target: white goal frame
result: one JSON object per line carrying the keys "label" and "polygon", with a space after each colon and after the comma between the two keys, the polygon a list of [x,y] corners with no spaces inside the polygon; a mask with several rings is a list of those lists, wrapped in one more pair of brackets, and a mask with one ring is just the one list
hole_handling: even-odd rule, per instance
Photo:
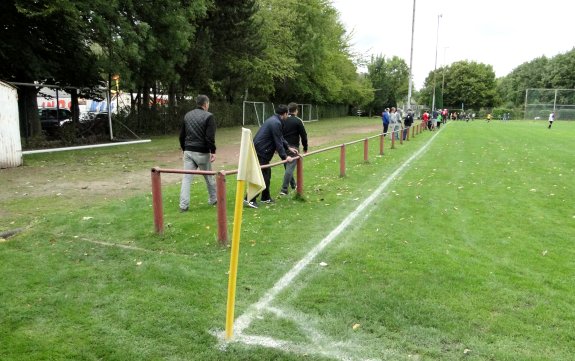
{"label": "white goal frame", "polygon": [[316,105],[316,113],[314,118],[313,113],[313,105],[311,104],[297,104],[298,108],[299,118],[300,118],[305,122],[319,121],[318,112],[318,108]]}
{"label": "white goal frame", "polygon": [[[249,101],[243,101],[242,114],[242,125],[246,125],[246,120],[247,120],[249,124],[251,124],[250,120],[253,120],[253,118],[249,119],[246,119],[246,111],[246,107],[253,107],[258,126],[261,126],[261,124],[265,119],[264,120],[265,114],[265,103],[263,102]],[[259,113],[258,110],[262,110]]]}
{"label": "white goal frame", "polygon": [[558,89],[552,88],[548,89],[540,88],[527,88],[525,92],[524,119],[547,120],[550,113],[555,111],[556,119],[563,120],[575,120],[575,89]]}

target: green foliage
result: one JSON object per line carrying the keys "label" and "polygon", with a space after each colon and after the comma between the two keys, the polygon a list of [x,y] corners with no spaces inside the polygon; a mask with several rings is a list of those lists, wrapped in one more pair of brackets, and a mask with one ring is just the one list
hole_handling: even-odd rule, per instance
{"label": "green foliage", "polygon": [[381,55],[373,57],[368,65],[368,77],[374,89],[374,98],[370,105],[371,109],[377,114],[381,114],[386,107],[397,107],[407,97],[408,91],[409,68],[403,59],[395,56],[387,60],[384,56]]}
{"label": "green foliage", "polygon": [[544,56],[522,64],[517,67],[508,75],[502,79],[498,85],[498,92],[503,101],[516,106],[524,106],[526,89],[531,88],[560,89],[575,89],[575,76],[573,70],[575,66],[575,48],[570,51],[551,58],[544,57]]}
{"label": "green foliage", "polygon": [[[437,69],[435,74],[436,92],[436,107],[459,109],[463,105],[466,110],[470,108],[477,109],[484,107],[492,107],[499,103],[496,89],[495,74],[491,65],[484,64],[466,61],[458,61],[444,68]],[[424,89],[421,91],[422,99],[429,99],[429,105],[431,105],[433,90],[433,84],[434,72],[432,71],[426,79]],[[443,94],[441,94],[442,82],[443,84]]]}

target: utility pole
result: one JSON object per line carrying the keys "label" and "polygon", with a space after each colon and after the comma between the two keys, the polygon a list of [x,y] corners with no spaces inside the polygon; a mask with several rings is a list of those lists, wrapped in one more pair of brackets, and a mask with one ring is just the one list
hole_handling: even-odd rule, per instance
{"label": "utility pole", "polygon": [[412,70],[413,54],[414,34],[415,18],[416,0],[414,0],[413,3],[412,27],[411,46],[410,60],[409,71],[409,77],[408,94],[407,105],[408,109],[411,109],[412,84],[413,82],[412,77]]}
{"label": "utility pole", "polygon": [[443,14],[439,14],[437,17],[437,26],[436,39],[435,60],[434,72],[433,85],[432,109],[432,114],[435,109],[435,105],[436,87],[436,77],[437,59],[438,39],[439,25],[439,21]]}

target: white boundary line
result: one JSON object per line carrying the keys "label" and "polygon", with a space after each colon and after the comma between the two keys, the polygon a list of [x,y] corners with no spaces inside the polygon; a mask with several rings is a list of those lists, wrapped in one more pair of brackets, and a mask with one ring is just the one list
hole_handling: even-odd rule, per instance
{"label": "white boundary line", "polygon": [[57,152],[62,151],[77,150],[97,148],[114,146],[123,145],[127,145],[152,142],[149,138],[145,140],[140,140],[123,142],[107,143],[90,145],[80,146],[76,146],[60,148],[52,148],[42,149],[36,150],[22,151],[22,155],[27,155],[43,153]]}
{"label": "white boundary line", "polygon": [[[322,240],[303,258],[289,271],[270,289],[261,297],[259,301],[247,308],[246,312],[236,319],[234,327],[234,337],[231,341],[240,342],[247,344],[280,349],[285,349],[288,342],[267,337],[244,335],[244,332],[259,315],[263,311],[268,311],[273,310],[271,304],[279,293],[289,286],[296,277],[300,274],[302,270],[314,260],[323,249],[327,246],[337,237],[359,216],[374,202],[396,177],[397,177],[417,158],[427,149],[440,132],[436,132],[420,149],[409,158],[396,170],[367,198],[334,229]],[[221,342],[225,345],[224,332],[218,332],[217,335]],[[293,346],[288,348],[294,350]],[[311,352],[308,348],[306,351]]]}

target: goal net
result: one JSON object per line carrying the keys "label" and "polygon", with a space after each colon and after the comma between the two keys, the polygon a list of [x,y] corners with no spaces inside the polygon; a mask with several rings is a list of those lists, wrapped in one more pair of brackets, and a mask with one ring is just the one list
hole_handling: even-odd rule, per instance
{"label": "goal net", "polygon": [[531,88],[526,90],[525,101],[525,119],[538,119],[547,120],[551,112],[555,112],[557,120],[575,120],[575,89],[539,89]]}
{"label": "goal net", "polygon": [[264,102],[248,101],[243,101],[242,120],[242,125],[256,125],[261,126],[265,119],[266,104]]}
{"label": "goal net", "polygon": [[297,104],[298,106],[298,112],[299,118],[300,118],[305,122],[317,121],[319,120],[318,113],[318,109],[316,106],[314,110],[314,108],[312,104]]}

